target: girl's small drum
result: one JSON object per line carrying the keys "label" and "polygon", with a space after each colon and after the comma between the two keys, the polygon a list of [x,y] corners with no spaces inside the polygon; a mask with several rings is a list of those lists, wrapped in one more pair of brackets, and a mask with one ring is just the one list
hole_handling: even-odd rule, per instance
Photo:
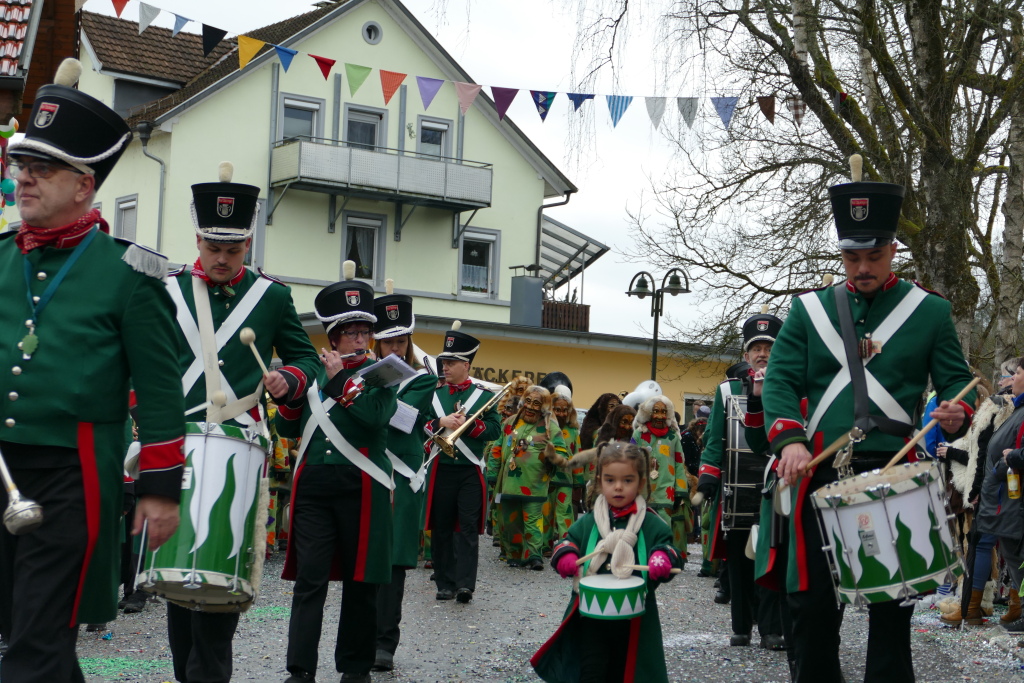
{"label": "girl's small drum", "polygon": [[619,579],[609,573],[582,577],[579,581],[579,609],[581,614],[590,618],[611,620],[630,619],[644,614],[647,588],[645,580],[638,576],[631,576],[625,579]]}
{"label": "girl's small drum", "polygon": [[818,489],[810,497],[818,511],[823,541],[838,582],[837,591],[840,602],[859,606],[893,600],[906,600],[955,580],[963,571],[960,549],[953,539],[949,524],[949,514],[942,480],[938,467],[925,461],[894,467],[884,474],[877,470],[850,477]]}
{"label": "girl's small drum", "polygon": [[259,507],[259,492],[268,450],[268,440],[255,432],[235,426],[210,423],[187,423],[185,441],[186,460],[181,493],[179,527],[173,536],[158,549],[147,555],[144,569],[138,578],[138,586],[181,605],[201,610],[207,606],[246,608],[256,596],[252,581],[256,541],[257,527],[266,525],[266,510]]}

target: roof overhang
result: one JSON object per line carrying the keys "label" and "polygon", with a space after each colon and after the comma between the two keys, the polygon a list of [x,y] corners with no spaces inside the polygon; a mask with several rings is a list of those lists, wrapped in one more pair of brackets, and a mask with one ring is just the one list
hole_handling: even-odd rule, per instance
{"label": "roof overhang", "polygon": [[587,268],[608,251],[609,247],[566,225],[547,216],[543,216],[540,256],[541,270],[536,274],[544,280],[544,287],[551,289],[557,289]]}

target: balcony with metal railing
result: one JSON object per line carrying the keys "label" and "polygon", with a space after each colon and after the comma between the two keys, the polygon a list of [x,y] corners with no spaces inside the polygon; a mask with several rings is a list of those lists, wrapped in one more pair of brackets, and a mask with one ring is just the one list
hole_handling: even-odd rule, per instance
{"label": "balcony with metal railing", "polygon": [[491,164],[327,139],[302,137],[278,142],[272,147],[270,176],[271,186],[282,190],[293,189],[438,208],[459,212],[489,207],[491,203],[493,170]]}

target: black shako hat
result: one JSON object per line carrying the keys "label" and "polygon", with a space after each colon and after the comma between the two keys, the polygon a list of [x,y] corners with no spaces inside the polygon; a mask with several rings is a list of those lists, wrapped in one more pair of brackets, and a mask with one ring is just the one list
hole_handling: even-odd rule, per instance
{"label": "black shako hat", "polygon": [[742,325],[743,345],[743,351],[747,352],[753,343],[763,341],[774,343],[783,324],[782,320],[775,316],[765,313],[761,313],[750,317]]}
{"label": "black shako hat", "polygon": [[197,234],[203,239],[211,242],[226,243],[241,242],[251,237],[255,228],[258,212],[259,187],[232,182],[234,167],[230,162],[222,162],[219,166],[219,182],[202,183],[191,185],[193,195],[192,208],[192,219]]}
{"label": "black shako hat", "polygon": [[10,145],[8,151],[11,156],[29,156],[47,160],[56,160],[95,177],[95,186],[99,187],[116,164],[132,138],[132,133],[122,117],[98,100],[72,87],[78,81],[82,68],[78,60],[66,59],[59,68],[53,85],[47,85],[38,89],[24,138]]}
{"label": "black shako hat", "polygon": [[374,290],[368,283],[354,279],[355,265],[354,261],[344,261],[343,266],[343,274],[346,279],[326,287],[316,295],[314,305],[317,318],[324,324],[325,332],[330,333],[333,328],[340,324],[357,321],[364,321],[373,324],[378,321],[374,313]]}
{"label": "black shako hat", "polygon": [[830,187],[829,191],[840,249],[870,249],[889,244],[895,239],[905,188],[896,184],[876,182],[851,182]]}
{"label": "black shako hat", "polygon": [[472,363],[476,353],[480,346],[479,340],[472,336],[461,332],[461,321],[454,321],[450,330],[445,333],[442,352],[437,355],[437,360],[458,360]]}
{"label": "black shako hat", "polygon": [[545,388],[553,395],[557,386],[566,386],[571,394],[573,387],[572,383],[567,375],[559,370],[545,375],[539,382],[539,386]]}
{"label": "black shako hat", "polygon": [[415,319],[412,306],[412,299],[409,295],[393,294],[394,281],[388,278],[385,282],[385,295],[374,300],[374,315],[378,318],[373,330],[375,339],[387,339],[412,334],[415,326]]}

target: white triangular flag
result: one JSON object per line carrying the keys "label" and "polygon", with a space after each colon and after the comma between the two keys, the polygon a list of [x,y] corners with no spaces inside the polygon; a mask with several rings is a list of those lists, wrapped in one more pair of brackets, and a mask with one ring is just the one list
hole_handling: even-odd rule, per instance
{"label": "white triangular flag", "polygon": [[181,15],[175,14],[175,21],[174,26],[172,32],[172,37],[176,36],[184,27],[187,24],[192,20]]}
{"label": "white triangular flag", "polygon": [[646,105],[649,116],[655,129],[659,128],[665,109],[667,97],[646,97]]}
{"label": "white triangular flag", "polygon": [[141,35],[153,22],[157,18],[161,11],[161,9],[140,1],[139,10],[139,34]]}

